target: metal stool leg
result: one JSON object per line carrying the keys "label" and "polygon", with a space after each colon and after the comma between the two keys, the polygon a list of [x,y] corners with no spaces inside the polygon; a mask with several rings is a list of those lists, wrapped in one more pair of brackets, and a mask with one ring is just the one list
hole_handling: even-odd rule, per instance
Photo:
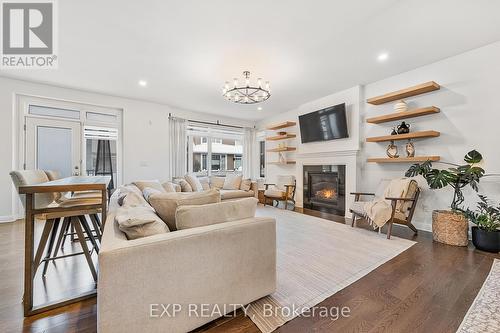
{"label": "metal stool leg", "polygon": [[57,232],[59,228],[60,218],[59,218],[54,221],[49,241],[48,246],[44,260],[44,267],[42,273],[43,277],[45,275],[47,270],[49,261],[47,260],[50,258],[52,251],[55,239],[57,235]]}
{"label": "metal stool leg", "polygon": [[90,269],[92,275],[95,282],[97,282],[97,275],[96,270],[93,263],[91,255],[87,246],[87,245],[80,221],[78,218],[72,218],[72,224],[78,236],[78,239],[80,243]]}
{"label": "metal stool leg", "polygon": [[46,244],[54,223],[54,219],[48,219],[50,220],[46,220],[42,234],[40,240],[40,242],[37,249],[33,263],[33,276],[34,276],[39,265],[42,257],[42,254],[45,248]]}

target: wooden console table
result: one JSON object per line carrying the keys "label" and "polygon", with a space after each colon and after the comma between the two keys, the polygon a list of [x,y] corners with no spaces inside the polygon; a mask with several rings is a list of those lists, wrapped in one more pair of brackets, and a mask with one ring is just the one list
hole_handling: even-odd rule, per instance
{"label": "wooden console table", "polygon": [[[101,218],[103,226],[106,220],[107,204],[107,187],[110,180],[110,176],[75,176],[32,185],[19,186],[19,194],[26,194],[25,231],[25,261],[24,284],[24,295],[23,299],[24,311],[24,316],[29,316],[63,306],[95,296],[95,291],[74,297],[65,299],[58,302],[40,306],[33,308],[33,293],[34,265],[34,229],[35,215],[60,212],[67,212],[84,210],[101,209]],[[42,193],[65,192],[91,191],[100,191],[102,199],[100,204],[88,204],[75,206],[61,207],[57,207],[35,208],[35,193]]]}

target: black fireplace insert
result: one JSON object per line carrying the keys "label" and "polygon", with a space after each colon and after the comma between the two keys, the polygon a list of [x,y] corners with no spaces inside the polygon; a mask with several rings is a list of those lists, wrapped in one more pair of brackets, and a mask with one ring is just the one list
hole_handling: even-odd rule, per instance
{"label": "black fireplace insert", "polygon": [[303,172],[304,174],[304,208],[322,211],[342,216],[345,214],[345,165],[316,165],[314,166],[304,166]]}

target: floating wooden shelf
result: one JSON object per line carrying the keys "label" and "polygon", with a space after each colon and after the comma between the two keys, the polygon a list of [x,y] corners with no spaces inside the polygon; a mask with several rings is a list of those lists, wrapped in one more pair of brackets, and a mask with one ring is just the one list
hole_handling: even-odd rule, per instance
{"label": "floating wooden shelf", "polygon": [[421,138],[438,137],[440,136],[440,132],[432,130],[428,130],[430,131],[424,131],[412,132],[407,134],[389,135],[376,137],[372,137],[366,138],[366,142],[381,142],[397,140],[414,139]]}
{"label": "floating wooden shelf", "polygon": [[375,105],[378,105],[393,101],[433,91],[440,89],[440,85],[433,81],[428,82],[424,83],[418,85],[397,91],[388,93],[383,95],[367,99],[367,103]]}
{"label": "floating wooden shelf", "polygon": [[296,161],[293,161],[289,160],[284,163],[282,162],[268,162],[268,164],[277,165],[287,165],[296,164]]}
{"label": "floating wooden shelf", "polygon": [[279,135],[265,138],[267,139],[265,140],[272,141],[284,140],[294,138],[297,136],[294,134],[287,134],[285,135]]}
{"label": "floating wooden shelf", "polygon": [[296,122],[288,121],[281,123],[269,126],[269,127],[266,128],[269,130],[276,130],[284,128],[291,127],[296,125]]}
{"label": "floating wooden shelf", "polygon": [[368,162],[383,163],[409,163],[424,162],[428,160],[433,161],[438,161],[440,160],[440,156],[415,156],[417,157],[412,157],[386,158],[368,158],[367,160]]}
{"label": "floating wooden shelf", "polygon": [[294,151],[297,149],[294,147],[280,147],[282,148],[278,148],[268,149],[267,152],[281,152]]}
{"label": "floating wooden shelf", "polygon": [[366,119],[366,123],[372,123],[376,124],[393,121],[410,118],[418,117],[441,112],[440,109],[434,106],[429,107],[421,108],[418,109],[400,112],[393,113],[375,117],[373,117]]}

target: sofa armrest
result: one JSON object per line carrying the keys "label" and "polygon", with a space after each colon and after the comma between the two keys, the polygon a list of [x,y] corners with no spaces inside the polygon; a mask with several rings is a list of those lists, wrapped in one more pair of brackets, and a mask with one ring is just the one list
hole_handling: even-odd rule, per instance
{"label": "sofa armrest", "polygon": [[[217,305],[222,308],[224,304],[246,304],[274,292],[276,287],[276,224],[274,219],[257,217],[242,220],[177,231],[119,243],[118,247],[103,246],[99,254],[98,315],[98,331],[107,333],[122,332],[183,332],[192,330],[218,317],[219,316],[194,316],[189,313],[189,304],[200,305],[204,304]],[[180,304],[182,308],[176,316],[150,317],[152,304],[162,309],[159,304]],[[111,224],[106,225],[105,233],[110,230]]]}
{"label": "sofa armrest", "polygon": [[258,198],[258,183],[256,181],[252,181],[251,184],[250,191],[251,189],[254,193],[254,197],[257,198]]}

